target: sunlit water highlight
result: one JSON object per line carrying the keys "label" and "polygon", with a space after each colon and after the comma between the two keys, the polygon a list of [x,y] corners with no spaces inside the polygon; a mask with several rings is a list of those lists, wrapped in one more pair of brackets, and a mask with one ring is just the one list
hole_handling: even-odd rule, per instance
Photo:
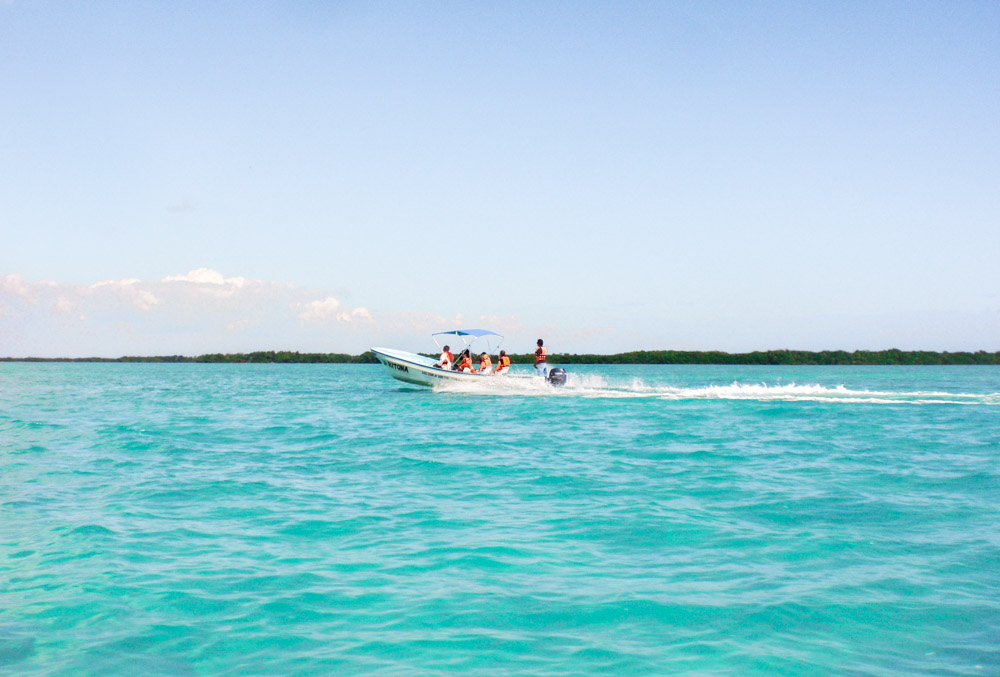
{"label": "sunlit water highlight", "polygon": [[902,368],[574,367],[566,388],[515,378],[426,389],[394,382],[380,366],[351,365],[0,364],[0,674],[526,674],[858,674],[1000,674],[1000,370],[987,367]]}

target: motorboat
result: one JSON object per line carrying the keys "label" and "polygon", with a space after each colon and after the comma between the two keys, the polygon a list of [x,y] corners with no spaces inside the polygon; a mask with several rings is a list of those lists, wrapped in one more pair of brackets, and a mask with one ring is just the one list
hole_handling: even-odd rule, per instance
{"label": "motorboat", "polygon": [[[507,378],[507,374],[501,374],[458,371],[454,368],[443,368],[434,366],[438,363],[436,359],[415,353],[391,348],[373,347],[371,351],[382,365],[386,367],[392,377],[408,383],[427,386],[434,386],[449,380],[472,382],[480,382],[484,379]],[[485,352],[490,355],[496,365],[499,347],[505,337],[493,331],[482,329],[458,329],[431,334],[439,353],[443,350],[443,345],[447,344],[455,349],[453,354],[457,357],[468,348],[475,364],[480,353]],[[561,386],[567,378],[563,369],[551,369],[545,376],[547,382]],[[535,378],[531,376],[510,376],[509,378]]]}
{"label": "motorboat", "polygon": [[[423,355],[396,349],[373,347],[371,351],[388,370],[393,377],[402,381],[419,385],[434,386],[446,380],[478,381],[485,378],[496,378],[495,374],[470,373],[451,368],[436,367],[437,360]],[[488,330],[480,329],[460,329],[433,333],[432,338],[440,353],[443,349],[443,345],[453,343],[454,353],[457,357],[468,348],[471,354],[474,348],[480,349],[474,354],[474,363],[481,352],[496,354],[503,339],[502,335]]]}

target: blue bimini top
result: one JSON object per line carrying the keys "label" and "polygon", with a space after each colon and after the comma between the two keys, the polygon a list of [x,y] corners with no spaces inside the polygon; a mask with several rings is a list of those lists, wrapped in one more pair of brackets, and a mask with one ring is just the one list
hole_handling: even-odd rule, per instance
{"label": "blue bimini top", "polygon": [[470,336],[478,338],[484,336],[503,336],[492,331],[483,329],[460,329],[458,330],[453,330],[434,333],[433,336],[446,335]]}

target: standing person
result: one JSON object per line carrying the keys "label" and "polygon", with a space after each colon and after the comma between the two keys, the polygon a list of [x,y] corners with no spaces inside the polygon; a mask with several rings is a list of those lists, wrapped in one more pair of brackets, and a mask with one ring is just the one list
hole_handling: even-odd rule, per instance
{"label": "standing person", "polygon": [[537,341],[537,348],[535,352],[535,362],[534,366],[536,370],[540,370],[540,374],[544,377],[546,377],[548,372],[547,357],[547,349],[543,346],[543,341],[540,337]]}
{"label": "standing person", "polygon": [[505,351],[501,349],[496,369],[493,373],[496,375],[506,374],[510,366],[511,362]]}
{"label": "standing person", "polygon": [[480,356],[479,373],[486,374],[490,372],[492,368],[492,362],[490,357],[486,352],[482,352]]}
{"label": "standing person", "polygon": [[439,359],[439,362],[433,365],[435,368],[439,368],[449,370],[454,359],[449,346],[445,345]]}

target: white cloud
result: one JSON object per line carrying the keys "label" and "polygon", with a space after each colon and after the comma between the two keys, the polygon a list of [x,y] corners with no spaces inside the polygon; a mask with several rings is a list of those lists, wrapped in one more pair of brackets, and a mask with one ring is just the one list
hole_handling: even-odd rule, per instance
{"label": "white cloud", "polygon": [[299,319],[308,322],[322,322],[333,319],[341,323],[374,322],[370,311],[361,306],[349,311],[345,309],[341,310],[342,305],[340,301],[333,297],[329,296],[323,299],[297,304],[301,311],[298,315]]}
{"label": "white cloud", "polygon": [[161,279],[160,283],[172,285],[176,283],[180,283],[192,290],[218,298],[227,298],[232,296],[242,289],[252,286],[260,286],[266,284],[261,281],[240,277],[225,278],[220,272],[207,268],[197,268],[183,275],[168,276]]}
{"label": "white cloud", "polygon": [[298,316],[301,319],[307,321],[322,321],[338,316],[338,312],[341,306],[340,301],[335,298],[329,296],[321,300],[317,300],[299,305],[304,309]]}
{"label": "white cloud", "polygon": [[105,287],[129,287],[133,285],[141,283],[141,280],[134,278],[127,278],[129,279],[115,280],[106,280],[97,282],[90,285],[89,289],[99,289]]}
{"label": "white cloud", "polygon": [[29,286],[25,282],[23,276],[17,273],[13,273],[0,277],[0,292],[9,294],[34,302]]}
{"label": "white cloud", "polygon": [[349,323],[357,321],[372,321],[373,319],[369,311],[365,307],[360,307],[352,310],[350,313],[346,312],[337,313],[336,318],[339,322]]}
{"label": "white cloud", "polygon": [[183,275],[166,276],[160,280],[164,283],[179,282],[185,282],[197,284],[205,284],[224,285],[226,281],[222,274],[211,269],[205,268],[199,268],[190,271]]}
{"label": "white cloud", "polygon": [[151,292],[139,290],[132,299],[133,305],[141,310],[146,311],[150,310],[155,305],[159,303],[159,301]]}
{"label": "white cloud", "polygon": [[106,280],[95,283],[84,289],[73,289],[74,293],[88,295],[98,299],[115,298],[142,311],[147,312],[160,303],[160,299],[137,278],[128,278],[120,280]]}
{"label": "white cloud", "polygon": [[177,282],[188,283],[196,285],[204,285],[225,286],[238,289],[254,284],[263,284],[258,280],[254,280],[238,276],[225,278],[220,272],[207,268],[194,269],[183,275],[179,275],[167,276],[161,279],[161,283],[173,283]]}
{"label": "white cloud", "polygon": [[54,311],[61,314],[72,312],[76,307],[75,303],[69,300],[66,296],[61,295],[57,297],[54,306]]}
{"label": "white cloud", "polygon": [[[0,276],[0,315],[4,322],[4,346],[1,350],[7,354],[89,355],[162,354],[247,351],[261,349],[352,350],[362,351],[382,329],[366,306],[346,306],[339,298],[284,282],[231,277],[209,268],[200,268],[147,281],[137,278],[106,279],[84,284],[27,281],[17,272]],[[68,318],[86,320],[86,324],[64,322]],[[335,326],[341,333],[330,333]],[[8,318],[18,318],[13,325]]]}

